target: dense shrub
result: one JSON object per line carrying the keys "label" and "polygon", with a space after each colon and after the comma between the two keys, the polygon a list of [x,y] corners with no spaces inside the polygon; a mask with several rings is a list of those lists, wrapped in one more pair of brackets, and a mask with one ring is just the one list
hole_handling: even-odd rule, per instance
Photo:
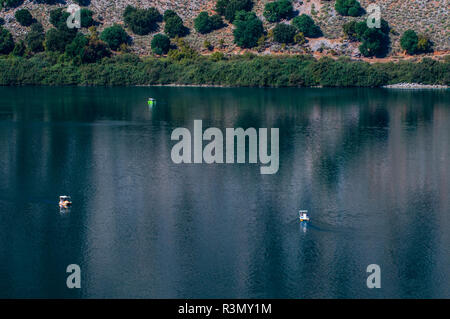
{"label": "dense shrub", "polygon": [[432,52],[432,47],[433,43],[429,40],[429,38],[424,35],[418,35],[418,42],[417,47],[419,52],[423,53]]}
{"label": "dense shrub", "polygon": [[[167,10],[164,15],[164,23],[165,21],[164,32],[171,38],[178,37],[182,37],[186,35],[188,33],[188,29],[183,25],[183,21],[182,20],[175,12],[171,10]],[[166,12],[170,12],[168,13],[166,15]]]}
{"label": "dense shrub", "polygon": [[417,53],[418,49],[417,47],[418,45],[418,37],[415,31],[413,30],[408,30],[403,33],[403,34],[400,40],[401,47],[405,50],[406,50],[408,54],[413,54]]}
{"label": "dense shrub", "polygon": [[314,37],[318,37],[322,35],[322,33],[320,29],[315,23],[313,19],[308,15],[304,14],[301,15],[297,17],[296,17],[292,20],[292,24],[297,28],[299,32],[303,32],[304,36],[314,38]]}
{"label": "dense shrub", "polygon": [[67,19],[71,14],[62,8],[60,8],[50,11],[50,22],[55,28],[48,31],[45,36],[45,41],[44,46],[46,50],[51,51],[64,52],[66,45],[72,42],[78,32],[77,28],[68,28],[67,23]]}
{"label": "dense shrub", "polygon": [[234,22],[235,28],[233,32],[234,36],[234,40],[237,45],[243,48],[249,48],[254,47],[258,44],[258,39],[262,36],[264,31],[262,22],[259,20],[254,12],[239,11],[236,15]]}
{"label": "dense shrub", "polygon": [[229,21],[232,24],[234,20],[237,12],[240,11],[251,11],[253,6],[253,4],[252,0],[218,0],[216,3],[216,12],[221,15],[225,17],[225,19]]}
{"label": "dense shrub", "polygon": [[274,41],[281,43],[289,44],[294,42],[294,37],[297,32],[297,29],[293,26],[287,24],[281,23],[277,24],[275,28],[273,29],[273,33]]}
{"label": "dense shrub", "polygon": [[335,4],[335,8],[338,13],[344,16],[353,16],[355,17],[360,15],[363,14],[364,10],[362,8],[360,4],[357,0],[336,0]]}
{"label": "dense shrub", "polygon": [[373,28],[369,28],[362,34],[363,41],[359,48],[359,50],[364,57],[379,56],[383,55],[382,53],[385,49],[384,44],[383,46],[384,40],[384,35],[379,29]]}
{"label": "dense shrub", "polygon": [[100,36],[101,40],[108,44],[111,49],[116,51],[120,46],[122,44],[129,44],[130,40],[130,37],[120,25],[116,24],[112,26],[104,29]]}
{"label": "dense shrub", "polygon": [[88,6],[90,4],[90,0],[74,0],[75,2],[81,6]]}
{"label": "dense shrub", "polygon": [[184,39],[178,39],[177,42],[177,49],[173,49],[169,50],[168,55],[168,56],[171,61],[175,61],[180,62],[184,64],[187,64],[195,62],[200,56],[197,51],[196,51],[189,46]]}
{"label": "dense shrub", "polygon": [[389,45],[389,33],[390,29],[388,23],[382,19],[380,28],[369,28],[365,21],[358,22],[352,21],[343,25],[343,30],[346,36],[352,41],[360,41],[362,42],[359,48],[361,54],[367,57],[375,56],[380,57],[386,55]]}
{"label": "dense shrub", "polygon": [[170,46],[170,40],[166,35],[160,34],[156,34],[153,38],[151,42],[151,46],[153,53],[157,54],[158,55],[166,54],[169,50]]}
{"label": "dense shrub", "polygon": [[358,38],[356,30],[357,21],[353,20],[349,22],[344,24],[343,25],[343,31],[345,35],[348,39],[352,41],[356,41]]}
{"label": "dense shrub", "polygon": [[135,8],[131,6],[127,6],[123,14],[124,21],[127,25],[132,31],[134,33],[138,35],[145,35],[157,30],[158,28],[157,23],[161,21],[162,17],[156,8],[140,9]]}
{"label": "dense shrub", "polygon": [[409,54],[414,54],[425,53],[431,51],[432,43],[428,38],[423,35],[417,35],[414,30],[408,30],[403,33],[400,39],[400,43],[402,48]]}
{"label": "dense shrub", "polygon": [[282,19],[287,19],[291,17],[293,13],[293,9],[292,4],[290,0],[280,0],[272,2],[266,3],[263,14],[267,21],[272,22],[277,22],[281,20]]}
{"label": "dense shrub", "polygon": [[61,29],[67,28],[67,19],[70,15],[70,13],[66,11],[62,8],[56,8],[58,9],[51,10],[50,13],[50,18],[49,20],[52,25],[56,28]]}
{"label": "dense shrub", "polygon": [[58,2],[58,0],[34,0],[35,2],[40,3],[50,4],[54,4]]}
{"label": "dense shrub", "polygon": [[225,15],[225,11],[229,3],[229,0],[217,0],[216,3],[215,10],[218,14],[223,16]]}
{"label": "dense shrub", "polygon": [[93,16],[93,12],[91,10],[84,8],[83,7],[80,11],[81,23],[81,27],[86,28],[90,27],[90,26],[94,25],[94,21],[92,17]]}
{"label": "dense shrub", "polygon": [[[390,41],[389,36],[390,28],[386,20],[381,19],[381,28],[368,28],[366,23],[357,23],[359,24],[356,28],[358,35],[362,42],[361,46],[359,48],[360,52],[365,56],[373,56],[382,57],[386,55],[388,51]],[[366,30],[363,32],[364,28]],[[367,27],[363,26],[363,24]]]}
{"label": "dense shrub", "polygon": [[30,26],[33,22],[33,18],[30,12],[26,9],[20,9],[15,12],[15,17],[18,22],[23,26]]}
{"label": "dense shrub", "polygon": [[27,34],[25,38],[26,45],[31,51],[36,53],[44,50],[43,41],[44,43],[45,37],[44,30],[41,24],[39,23],[34,23],[31,25],[31,29]]}
{"label": "dense shrub", "polygon": [[354,27],[354,34],[356,34],[356,39],[359,41],[363,41],[363,37],[362,39],[364,33],[368,28],[367,23],[363,21],[359,22],[357,22]]}
{"label": "dense shrub", "polygon": [[71,43],[66,46],[65,52],[69,57],[74,58],[78,57],[81,59],[84,55],[86,46],[87,46],[89,41],[87,37],[81,33],[78,33]]}
{"label": "dense shrub", "polygon": [[[247,86],[343,86],[358,86],[371,87],[403,82],[417,82],[427,84],[450,84],[450,61],[442,62],[426,59],[419,63],[405,61],[397,63],[370,63],[341,59],[335,60],[328,58],[317,60],[308,56],[257,56],[253,55],[229,57],[220,56],[202,57],[180,45],[181,50],[170,50],[171,57],[167,59],[148,58],[143,61],[129,53],[107,58],[107,46],[103,43],[103,50],[98,50],[102,42],[91,36],[81,65],[57,62],[63,60],[56,54],[47,52],[38,54],[28,59],[12,57],[0,58],[0,85],[130,85],[173,84],[197,84]],[[100,54],[89,55],[88,52]]]}
{"label": "dense shrub", "polygon": [[6,29],[0,26],[0,54],[7,54],[11,52],[14,48],[14,43],[13,38],[10,32]]}
{"label": "dense shrub", "polygon": [[24,41],[20,41],[16,43],[12,52],[13,55],[18,56],[23,56],[25,54],[26,48]]}
{"label": "dense shrub", "polygon": [[64,52],[65,48],[75,37],[78,31],[78,28],[69,28],[67,25],[67,20],[70,15],[70,13],[61,8],[50,11],[50,23],[56,28],[50,30],[46,32],[44,46],[46,50],[51,51]]}
{"label": "dense shrub", "polygon": [[210,22],[209,16],[207,12],[203,11],[204,12],[200,12],[196,18],[194,20],[194,26],[197,32],[204,34],[208,33],[212,31],[212,28]]}
{"label": "dense shrub", "polygon": [[45,36],[45,41],[44,45],[46,50],[49,51],[57,51],[63,53],[65,50],[66,45],[72,42],[73,38],[68,36],[68,34],[63,31],[62,31],[55,28],[48,30]]}
{"label": "dense shrub", "polygon": [[294,43],[300,45],[302,45],[306,43],[308,41],[305,38],[303,33],[301,32],[297,32],[299,33],[295,34],[294,39]]}
{"label": "dense shrub", "polygon": [[0,4],[4,7],[8,7],[13,8],[20,6],[23,2],[25,0],[0,0]]}
{"label": "dense shrub", "polygon": [[105,57],[110,57],[111,53],[106,44],[95,36],[91,36],[87,45],[84,49],[82,57],[82,62],[87,63],[94,63],[100,60]]}
{"label": "dense shrub", "polygon": [[164,11],[163,17],[163,21],[166,22],[167,22],[168,19],[178,16],[178,14],[173,10],[167,9],[169,10]]}
{"label": "dense shrub", "polygon": [[215,30],[222,28],[225,25],[223,21],[221,16],[216,14],[209,17],[209,19],[212,29]]}
{"label": "dense shrub", "polygon": [[223,22],[221,17],[219,15],[215,15],[209,16],[207,12],[200,12],[198,16],[194,19],[194,26],[197,32],[204,34],[208,33],[214,30],[219,29],[223,26]]}

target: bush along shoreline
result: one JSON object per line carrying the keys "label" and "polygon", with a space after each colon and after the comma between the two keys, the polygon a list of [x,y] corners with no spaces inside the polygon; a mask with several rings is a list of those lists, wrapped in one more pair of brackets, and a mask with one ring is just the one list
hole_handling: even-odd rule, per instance
{"label": "bush along shoreline", "polygon": [[348,58],[333,59],[325,57],[318,60],[308,55],[284,56],[260,56],[249,54],[227,57],[222,54],[213,54],[209,56],[195,55],[186,48],[187,52],[178,52],[167,57],[152,57],[144,58],[128,53],[103,58],[94,63],[78,64],[65,55],[54,52],[41,52],[29,58],[12,56],[0,56],[0,85],[5,86],[35,85],[58,86],[131,86],[154,85],[191,85],[214,86],[273,87],[379,87],[399,83],[417,83],[429,85],[450,85],[450,63],[449,58],[442,62],[426,58],[419,62],[375,63],[371,64],[361,61],[353,61]]}

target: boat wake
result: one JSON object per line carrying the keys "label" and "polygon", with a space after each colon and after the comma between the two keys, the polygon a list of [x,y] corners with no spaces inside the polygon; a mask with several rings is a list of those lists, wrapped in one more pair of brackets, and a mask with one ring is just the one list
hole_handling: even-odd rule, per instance
{"label": "boat wake", "polygon": [[46,198],[36,197],[15,197],[1,196],[0,198],[0,202],[12,203],[29,204],[31,203],[55,205],[55,201],[56,203],[57,201]]}

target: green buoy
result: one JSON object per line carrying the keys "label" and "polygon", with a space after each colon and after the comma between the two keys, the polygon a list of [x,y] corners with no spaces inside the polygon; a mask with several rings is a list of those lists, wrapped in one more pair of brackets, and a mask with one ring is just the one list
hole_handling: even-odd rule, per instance
{"label": "green buoy", "polygon": [[152,107],[156,104],[156,100],[152,98],[149,98],[148,101],[148,106]]}

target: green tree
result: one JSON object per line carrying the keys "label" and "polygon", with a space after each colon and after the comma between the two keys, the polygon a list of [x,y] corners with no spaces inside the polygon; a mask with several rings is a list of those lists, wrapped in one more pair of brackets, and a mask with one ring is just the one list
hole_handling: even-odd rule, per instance
{"label": "green tree", "polygon": [[78,28],[69,28],[67,25],[67,18],[71,15],[62,8],[58,8],[50,11],[50,21],[52,25],[56,28],[48,31],[45,37],[45,41],[44,46],[46,50],[51,51],[55,51],[63,53],[65,49],[66,45],[72,42],[78,32]]}
{"label": "green tree", "polygon": [[221,16],[216,14],[217,15],[211,15],[209,19],[213,30],[216,30],[222,28],[224,25],[224,23]]}
{"label": "green tree", "polygon": [[375,56],[380,54],[383,48],[382,43],[383,34],[377,29],[373,28],[368,28],[363,34],[363,41],[361,45],[359,47],[360,52],[366,57]]}
{"label": "green tree", "polygon": [[173,17],[175,17],[179,15],[173,10],[168,9],[168,10],[165,11],[163,15],[163,21],[166,22],[167,22],[167,20]]}
{"label": "green tree", "polygon": [[151,42],[151,47],[154,54],[160,55],[165,54],[169,51],[170,47],[170,40],[166,35],[162,34],[156,34],[153,38]]}
{"label": "green tree", "polygon": [[277,24],[273,30],[273,34],[274,40],[275,41],[279,43],[283,43],[287,44],[292,43],[294,42],[294,38],[297,32],[297,29],[293,26],[287,24],[281,23]]}
{"label": "green tree", "polygon": [[277,22],[281,20],[282,19],[287,19],[291,17],[293,13],[293,8],[292,4],[290,0],[280,0],[272,2],[266,3],[263,14],[267,21],[272,22]]}
{"label": "green tree", "polygon": [[23,26],[30,26],[33,22],[33,18],[30,12],[26,9],[20,9],[15,12],[15,17],[18,22]]}
{"label": "green tree", "polygon": [[44,50],[43,41],[44,43],[45,37],[44,30],[41,24],[39,23],[34,23],[31,25],[31,29],[27,34],[25,38],[26,45],[31,51],[36,53]]}
{"label": "green tree", "polygon": [[65,25],[58,24],[59,27],[51,29],[46,33],[45,38],[44,46],[46,50],[51,51],[57,51],[63,53],[65,50],[66,45],[72,42],[75,37],[77,33],[77,28],[70,29]]}
{"label": "green tree", "polygon": [[234,20],[237,12],[240,11],[251,11],[253,6],[253,4],[252,0],[218,0],[216,3],[216,12],[219,14],[224,16],[226,20],[230,22],[232,24]]}
{"label": "green tree", "polygon": [[10,32],[6,29],[1,26],[0,27],[0,54],[7,54],[11,52],[14,48],[14,41],[12,36]]}
{"label": "green tree", "polygon": [[198,16],[194,19],[194,26],[197,32],[202,33],[200,34],[205,34],[217,29],[221,28],[223,24],[222,18],[218,15],[215,15],[209,16],[208,13],[203,11],[204,12],[200,12]]}
{"label": "green tree", "polygon": [[183,22],[181,18],[174,12],[173,11],[174,14],[169,15],[165,21],[164,32],[171,38],[177,37],[181,37],[185,36],[188,32],[188,30],[183,24]]}
{"label": "green tree", "polygon": [[243,10],[244,11],[251,11],[253,4],[252,0],[230,0],[228,5],[225,11],[225,18],[232,24],[236,16],[236,13]]}
{"label": "green tree", "polygon": [[338,13],[344,16],[357,16],[361,15],[364,11],[361,6],[359,2],[356,0],[336,0],[335,4],[335,8]]}
{"label": "green tree", "polygon": [[384,56],[387,52],[389,44],[389,36],[390,28],[387,21],[381,19],[381,28],[369,28],[365,21],[358,22],[354,21],[349,22],[343,25],[343,31],[350,41],[360,41],[362,42],[359,48],[360,52],[366,57],[375,56],[379,57]]}
{"label": "green tree", "polygon": [[74,39],[78,31],[77,28],[68,28],[67,23],[67,18],[71,15],[62,8],[58,8],[50,11],[50,23],[56,28],[48,30],[45,36],[45,41],[44,46],[46,50],[51,51],[56,51],[62,53],[65,51],[65,47]]}
{"label": "green tree", "polygon": [[67,28],[67,19],[70,15],[70,13],[66,11],[62,8],[56,8],[58,9],[51,10],[50,13],[50,18],[49,20],[52,25],[56,28],[61,29]]}
{"label": "green tree", "polygon": [[57,3],[58,0],[34,0],[34,2],[41,3],[49,4],[53,4]]}
{"label": "green tree", "polygon": [[264,31],[262,22],[259,20],[254,12],[240,11],[236,13],[236,17],[234,21],[235,28],[233,32],[234,36],[234,40],[237,45],[243,48],[249,48],[257,46],[258,40],[263,34]]}
{"label": "green tree", "polygon": [[408,54],[414,54],[418,52],[418,37],[415,31],[410,29],[406,31],[405,31],[401,37],[400,40],[401,47],[405,50],[406,50]]}
{"label": "green tree", "polygon": [[314,37],[318,37],[322,35],[322,33],[320,29],[315,23],[313,19],[308,15],[304,14],[301,15],[297,17],[296,17],[292,20],[292,24],[297,28],[299,32],[303,32],[304,36],[314,38]]}
{"label": "green tree", "polygon": [[110,48],[115,51],[119,48],[121,44],[129,44],[130,40],[129,36],[123,28],[119,25],[116,24],[112,26],[104,29],[100,36],[100,39],[109,45]]}
{"label": "green tree", "polygon": [[158,25],[157,23],[161,21],[162,17],[156,8],[151,7],[147,9],[138,9],[131,6],[127,6],[125,10],[123,15],[124,21],[127,25],[132,31],[134,33],[138,35],[146,35],[158,29]]}
{"label": "green tree", "polygon": [[0,3],[2,6],[7,7],[14,8],[20,6],[23,2],[25,0],[2,0]]}
{"label": "green tree", "polygon": [[94,19],[92,18],[93,14],[94,13],[90,10],[85,8],[82,8],[80,11],[81,23],[81,27],[84,28],[88,28],[93,25],[94,25]]}
{"label": "green tree", "polygon": [[101,59],[105,57],[109,57],[111,54],[110,50],[108,48],[107,44],[102,41],[95,36],[91,35],[89,38],[89,40],[88,44],[84,49],[82,56],[82,62],[87,63],[94,63]]}
{"label": "green tree", "polygon": [[48,30],[45,36],[45,41],[44,45],[46,50],[49,51],[57,51],[61,53],[62,53],[66,50],[65,49],[66,45],[70,42],[64,37],[64,33],[55,28],[51,28],[53,29]]}
{"label": "green tree", "polygon": [[197,32],[204,34],[211,32],[212,28],[211,28],[209,16],[207,12],[203,11],[204,12],[200,12],[198,16],[194,19],[194,26]]}
{"label": "green tree", "polygon": [[83,57],[84,53],[89,41],[87,37],[81,33],[78,33],[71,43],[66,46],[65,52],[69,57],[74,58],[79,57],[80,59]]}
{"label": "green tree", "polygon": [[363,41],[362,35],[369,29],[366,22],[365,21],[361,21],[356,23],[354,28],[356,36],[356,39],[359,41]]}
{"label": "green tree", "polygon": [[355,25],[355,31],[357,39],[362,42],[359,49],[362,54],[367,57],[375,56],[380,57],[385,56],[388,50],[389,44],[389,31],[390,29],[388,23],[382,19],[381,22],[381,28],[368,28],[365,21],[360,22]]}
{"label": "green tree", "polygon": [[216,3],[215,10],[218,14],[223,16],[225,15],[225,11],[228,5],[229,1],[230,0],[217,0]]}
{"label": "green tree", "polygon": [[90,0],[74,0],[75,2],[81,6],[88,6],[90,4]]}

